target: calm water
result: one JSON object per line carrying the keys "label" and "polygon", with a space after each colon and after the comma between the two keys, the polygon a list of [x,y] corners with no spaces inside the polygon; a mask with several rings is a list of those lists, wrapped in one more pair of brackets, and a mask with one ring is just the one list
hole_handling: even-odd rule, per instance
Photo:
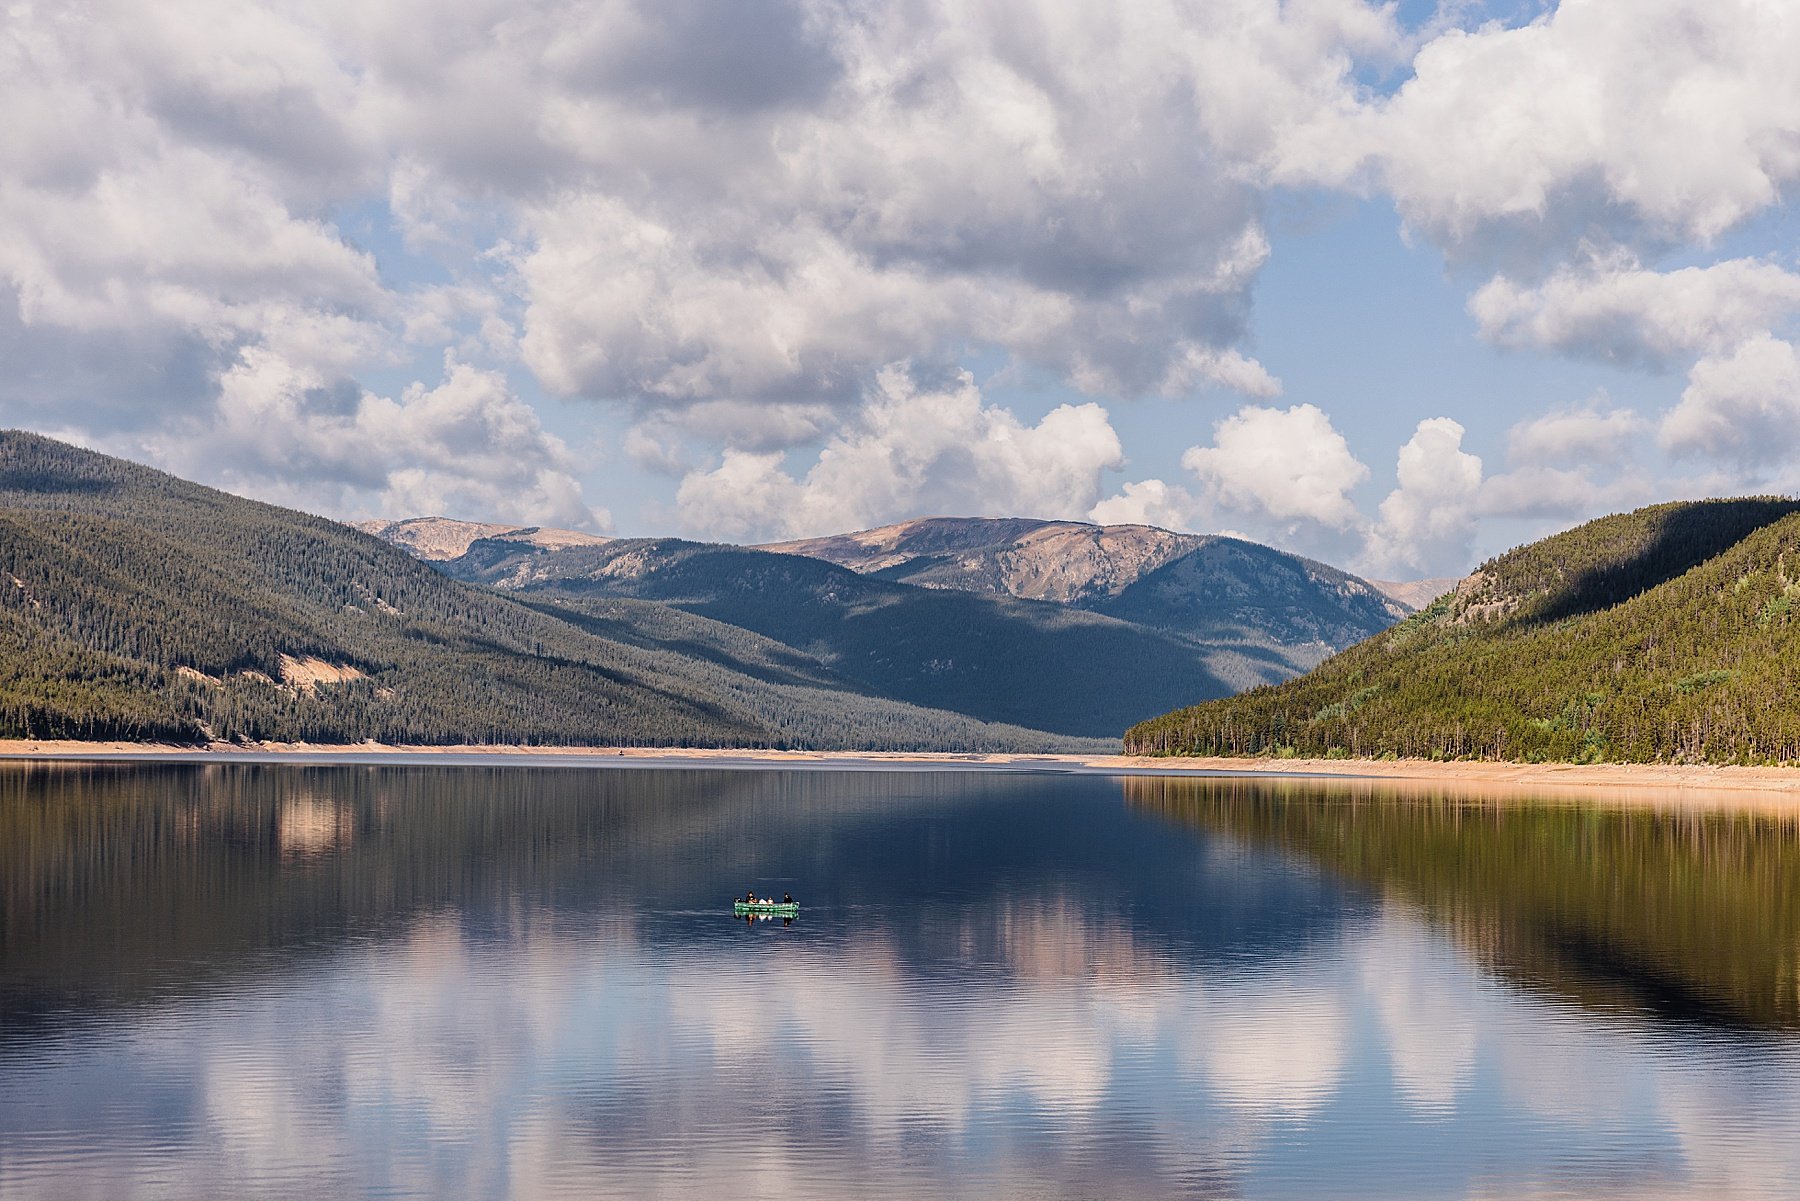
{"label": "calm water", "polygon": [[[1791,1197],[1800,1195],[1800,828],[1768,817],[1399,799],[1352,785],[1009,775],[206,766],[186,768],[10,768],[0,772],[0,1197],[262,1197]],[[794,924],[733,920],[727,902],[745,889],[794,892],[806,909]]]}

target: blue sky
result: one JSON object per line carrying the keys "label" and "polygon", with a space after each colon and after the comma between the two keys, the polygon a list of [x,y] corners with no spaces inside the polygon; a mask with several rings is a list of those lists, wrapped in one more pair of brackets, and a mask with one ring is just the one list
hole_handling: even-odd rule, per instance
{"label": "blue sky", "polygon": [[1233,531],[1387,578],[1454,573],[1513,543],[1600,513],[1667,498],[1800,488],[1800,271],[1787,198],[1800,174],[1800,11],[1772,0],[1591,0],[1482,6],[1323,0],[1153,0],[1113,10],[1041,0],[869,4],[846,0],[360,0],[96,2],[81,9],[17,7],[0,20],[0,90],[13,131],[0,145],[1,418],[249,494],[342,517],[429,514],[757,541],[842,530],[929,513],[1019,514]]}

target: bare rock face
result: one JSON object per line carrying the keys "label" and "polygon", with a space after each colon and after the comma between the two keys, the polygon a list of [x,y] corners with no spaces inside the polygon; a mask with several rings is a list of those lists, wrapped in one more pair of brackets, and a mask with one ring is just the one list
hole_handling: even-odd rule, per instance
{"label": "bare rock face", "polygon": [[476,540],[493,539],[517,543],[545,550],[559,550],[577,546],[599,545],[610,540],[604,537],[575,531],[537,527],[463,521],[440,517],[419,517],[393,521],[380,519],[349,523],[355,528],[402,548],[417,558],[430,561],[447,561],[461,557]]}
{"label": "bare rock face", "polygon": [[1456,589],[1462,581],[1460,577],[1439,577],[1410,581],[1388,581],[1371,579],[1367,581],[1385,595],[1411,611],[1421,610],[1446,593]]}
{"label": "bare rock face", "polygon": [[824,559],[863,573],[927,587],[1008,594],[1017,597],[1078,605],[1102,596],[1114,596],[1145,575],[1206,543],[1208,537],[1134,525],[1100,526],[1077,522],[1003,518],[925,518],[868,531],[771,545],[759,548]]}
{"label": "bare rock face", "polygon": [[508,592],[527,592],[626,628],[636,619],[618,603],[663,605],[776,642],[884,696],[1060,732],[1105,733],[1153,711],[1162,695],[1202,699],[1287,679],[1393,624],[1409,611],[1369,583],[1325,564],[1244,540],[1137,526],[1020,519],[928,518],[873,530],[752,548],[669,539],[595,539],[550,550],[530,531],[487,536],[477,523],[398,523],[441,535],[439,555],[466,537],[463,553],[435,564],[448,576]]}
{"label": "bare rock face", "polygon": [[1005,595],[1066,605],[1205,640],[1263,642],[1287,648],[1307,648],[1312,662],[1363,639],[1412,612],[1414,606],[1349,573],[1261,545],[1223,536],[1182,533],[1141,525],[1102,526],[1079,522],[1019,519],[925,518],[868,531],[771,545],[761,549],[824,559],[866,575],[923,587]]}
{"label": "bare rock face", "polygon": [[925,556],[945,555],[1007,545],[1028,533],[1052,525],[1068,526],[1077,524],[1017,518],[968,518],[928,517],[864,531],[764,545],[760,549],[824,559],[864,574],[874,574]]}

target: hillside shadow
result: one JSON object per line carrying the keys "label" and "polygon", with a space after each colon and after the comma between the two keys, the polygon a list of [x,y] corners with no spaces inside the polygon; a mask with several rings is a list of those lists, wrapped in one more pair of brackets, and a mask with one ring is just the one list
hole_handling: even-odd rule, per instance
{"label": "hillside shadow", "polygon": [[1621,561],[1599,564],[1573,577],[1567,586],[1526,619],[1528,624],[1549,623],[1607,609],[1681,575],[1724,552],[1749,535],[1800,510],[1800,503],[1770,498],[1691,505],[1663,516],[1650,540],[1639,553]]}
{"label": "hillside shadow", "polygon": [[584,612],[536,598],[522,601],[536,611],[566,622],[592,635],[647,650],[668,650],[770,683],[848,691],[848,685],[831,677],[821,665],[806,659],[796,651],[790,663],[760,662],[747,655],[739,655],[722,646],[690,637],[646,636],[628,616],[608,617]]}
{"label": "hillside shadow", "polygon": [[73,471],[44,467],[0,469],[0,493],[104,495],[116,492],[120,486],[119,482]]}

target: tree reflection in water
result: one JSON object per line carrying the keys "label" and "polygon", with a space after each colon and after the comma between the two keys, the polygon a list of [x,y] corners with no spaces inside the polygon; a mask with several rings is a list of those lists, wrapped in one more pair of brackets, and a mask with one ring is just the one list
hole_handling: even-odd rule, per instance
{"label": "tree reflection in water", "polygon": [[1128,777],[1124,785],[1129,805],[1179,823],[1230,836],[1260,848],[1279,848],[1420,909],[1487,968],[1507,978],[1599,1008],[1640,1010],[1675,1018],[1790,1030],[1800,1021],[1800,813],[1661,802],[1483,797],[1452,789],[1421,789],[1362,782]]}

